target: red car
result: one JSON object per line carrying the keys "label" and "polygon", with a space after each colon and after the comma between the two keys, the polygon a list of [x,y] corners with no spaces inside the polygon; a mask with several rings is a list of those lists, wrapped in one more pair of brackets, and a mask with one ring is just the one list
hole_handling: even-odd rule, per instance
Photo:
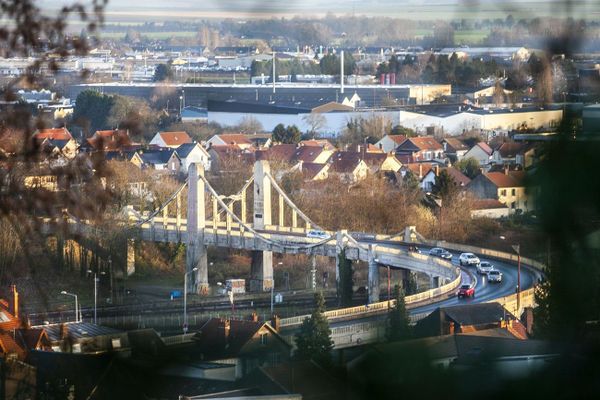
{"label": "red car", "polygon": [[470,286],[471,285],[462,285],[459,289],[458,294],[457,294],[459,298],[464,297],[475,297],[475,288]]}

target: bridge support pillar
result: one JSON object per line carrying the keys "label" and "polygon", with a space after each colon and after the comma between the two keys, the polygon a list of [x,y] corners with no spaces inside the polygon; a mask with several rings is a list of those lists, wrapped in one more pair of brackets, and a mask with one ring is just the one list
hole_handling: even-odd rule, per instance
{"label": "bridge support pillar", "polygon": [[250,290],[253,292],[270,291],[274,284],[273,275],[273,255],[271,251],[252,251],[251,273]]}
{"label": "bridge support pillar", "polygon": [[336,286],[339,292],[340,272],[340,258],[339,258],[341,254],[344,249],[344,233],[348,233],[347,232],[346,230],[341,230],[336,232],[336,256],[337,254],[336,261],[335,273],[336,281]]}
{"label": "bridge support pillar", "polygon": [[[188,198],[187,221],[187,235],[186,262],[186,273],[195,277],[195,279],[187,279],[188,285],[187,290],[190,292],[195,292],[201,295],[208,295],[209,290],[208,275],[207,249],[204,243],[205,213],[205,186],[204,182],[201,178],[204,174],[204,169],[202,163],[192,163],[188,169]],[[196,268],[196,272],[191,272]]]}
{"label": "bridge support pillar", "polygon": [[375,259],[375,254],[373,249],[373,245],[369,245],[368,256],[368,297],[369,303],[375,303],[379,301],[380,290],[379,273],[379,266]]}
{"label": "bridge support pillar", "polygon": [[127,276],[132,276],[135,272],[135,243],[134,239],[127,239],[126,260],[126,272]]}

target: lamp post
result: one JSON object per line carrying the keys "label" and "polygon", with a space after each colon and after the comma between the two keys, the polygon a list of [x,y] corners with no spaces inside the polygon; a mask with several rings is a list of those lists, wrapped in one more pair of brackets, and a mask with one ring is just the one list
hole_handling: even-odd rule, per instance
{"label": "lamp post", "polygon": [[188,328],[187,311],[187,279],[188,275],[198,270],[197,266],[190,271],[184,273],[184,307],[183,311],[184,315],[184,319],[183,330],[184,334],[187,333]]}
{"label": "lamp post", "polygon": [[[94,281],[94,324],[97,324],[97,307],[98,283],[99,279],[97,277],[97,273],[93,271]],[[92,273],[92,271],[88,269],[88,273]]]}
{"label": "lamp post", "polygon": [[75,322],[80,322],[79,315],[78,297],[77,295],[63,290],[62,292],[61,290],[61,294],[71,296],[75,298]]}
{"label": "lamp post", "polygon": [[[517,299],[517,310],[521,309],[520,308],[520,294],[521,288],[520,284],[521,268],[521,259],[520,248],[520,244],[513,244],[515,245],[511,245],[512,249],[514,250],[518,257],[518,266],[517,285],[516,289]],[[506,240],[505,236],[498,237],[502,240]]]}

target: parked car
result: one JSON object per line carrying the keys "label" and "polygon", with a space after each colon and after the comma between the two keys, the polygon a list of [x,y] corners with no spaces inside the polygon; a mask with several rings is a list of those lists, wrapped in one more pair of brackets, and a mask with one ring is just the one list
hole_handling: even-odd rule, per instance
{"label": "parked car", "polygon": [[452,258],[452,254],[448,251],[442,248],[441,248],[435,247],[437,248],[433,248],[429,251],[429,255],[442,258],[447,260],[451,260]]}
{"label": "parked car", "polygon": [[493,270],[489,272],[487,276],[487,279],[489,283],[501,283],[502,281],[502,274],[500,271],[496,270]]}
{"label": "parked car", "polygon": [[472,253],[461,253],[459,257],[459,261],[460,265],[465,265],[469,266],[472,265],[476,265],[480,263],[480,259]]}
{"label": "parked car", "polygon": [[310,238],[325,239],[329,239],[330,237],[325,231],[317,230],[309,230],[307,233],[307,237]]}
{"label": "parked car", "polygon": [[476,266],[478,275],[479,274],[486,275],[495,268],[493,266],[491,263],[483,261]]}
{"label": "parked car", "polygon": [[459,289],[458,293],[457,294],[459,298],[466,297],[470,297],[474,298],[475,296],[475,288],[470,286],[471,285],[462,285]]}

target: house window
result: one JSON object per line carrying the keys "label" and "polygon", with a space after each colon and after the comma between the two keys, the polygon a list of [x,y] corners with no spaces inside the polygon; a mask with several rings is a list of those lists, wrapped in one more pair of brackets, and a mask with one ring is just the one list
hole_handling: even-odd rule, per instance
{"label": "house window", "polygon": [[260,333],[260,341],[261,345],[266,345],[268,341],[268,335],[266,333],[262,333],[261,335]]}
{"label": "house window", "polygon": [[514,202],[511,203],[511,208],[514,209],[515,209],[516,205],[516,203]]}
{"label": "house window", "polygon": [[516,194],[516,189],[513,188],[512,191],[512,196],[515,196]]}
{"label": "house window", "polygon": [[504,189],[500,191],[501,196],[506,196],[506,190]]}

